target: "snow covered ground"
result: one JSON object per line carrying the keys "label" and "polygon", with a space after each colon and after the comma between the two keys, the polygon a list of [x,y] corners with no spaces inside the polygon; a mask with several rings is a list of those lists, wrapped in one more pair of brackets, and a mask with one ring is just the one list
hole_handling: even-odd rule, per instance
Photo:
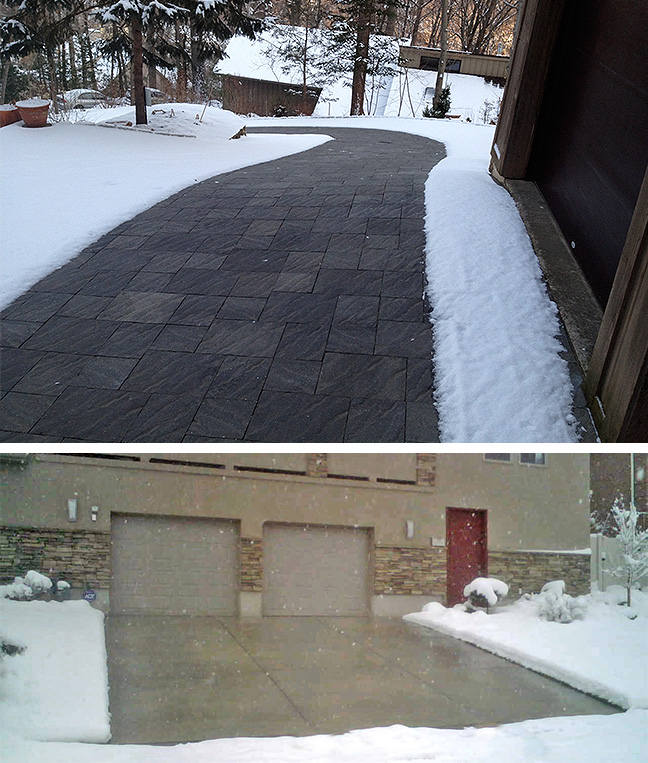
{"label": "snow covered ground", "polygon": [[110,738],[106,655],[103,613],[83,601],[58,602],[54,601],[12,601],[0,597],[0,637],[26,650],[21,654],[3,657],[0,661],[0,727],[28,739],[63,741],[106,742]]}
{"label": "snow covered ground", "polygon": [[[333,736],[222,739],[166,747],[34,741],[71,739],[106,741],[107,721],[105,652],[102,615],[84,602],[20,602],[0,601],[2,636],[28,647],[24,654],[4,658],[0,664],[0,746],[3,763],[214,763],[271,763],[404,763],[408,761],[434,761],[438,763],[641,763],[645,761],[648,741],[648,712],[637,709],[615,715],[547,718],[489,728],[453,730],[396,726],[353,731]],[[617,649],[636,670],[641,668],[621,637],[621,618],[610,619],[602,661]],[[570,650],[574,658],[591,646],[574,640],[564,647],[565,624],[545,633],[556,654]],[[488,618],[493,621],[504,616],[500,614]],[[472,614],[476,622],[484,619]]]}
{"label": "snow covered ground", "polygon": [[[21,122],[0,129],[0,152],[3,158],[0,174],[0,219],[2,246],[0,310],[33,284],[69,260],[112,228],[185,187],[218,174],[303,151],[327,141],[321,136],[269,136],[251,135],[239,140],[229,140],[245,123],[237,116],[216,108],[208,108],[201,123],[194,118],[203,112],[197,104],[171,104],[156,107],[150,126],[159,134],[133,129],[99,128],[93,123],[114,119],[134,122],[132,107],[97,108],[73,115],[80,121],[57,123],[46,129],[24,129]],[[195,137],[175,137],[166,131]]]}
{"label": "snow covered ground", "polygon": [[478,646],[624,708],[648,708],[648,593],[633,592],[633,606],[630,610],[618,604],[625,601],[625,590],[619,586],[610,586],[605,593],[595,592],[582,599],[588,610],[584,619],[566,623],[550,622],[539,618],[538,598],[521,599],[514,603],[494,610],[488,616],[485,612],[466,613],[460,606],[449,609],[438,603],[427,604],[421,613],[406,614],[405,619],[440,631]]}
{"label": "snow covered ground", "polygon": [[3,763],[215,763],[421,763],[428,761],[443,763],[642,763],[646,758],[648,711],[631,711],[620,715],[566,717],[535,720],[492,728],[449,730],[396,726],[355,731],[336,736],[221,739],[169,747],[137,746],[112,746],[26,743],[14,738],[4,738]]}

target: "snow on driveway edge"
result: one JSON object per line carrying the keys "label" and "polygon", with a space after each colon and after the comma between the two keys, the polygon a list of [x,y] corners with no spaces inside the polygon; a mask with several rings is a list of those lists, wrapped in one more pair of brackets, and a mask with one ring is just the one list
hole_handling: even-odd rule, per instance
{"label": "snow on driveway edge", "polygon": [[422,613],[414,613],[403,616],[404,620],[429,628],[479,647],[496,655],[521,665],[536,672],[562,682],[584,693],[595,696],[628,711],[631,706],[627,695],[615,690],[603,683],[594,679],[584,677],[579,673],[560,666],[552,662],[515,648],[484,636],[461,632],[454,628],[445,626],[437,621],[432,622]]}

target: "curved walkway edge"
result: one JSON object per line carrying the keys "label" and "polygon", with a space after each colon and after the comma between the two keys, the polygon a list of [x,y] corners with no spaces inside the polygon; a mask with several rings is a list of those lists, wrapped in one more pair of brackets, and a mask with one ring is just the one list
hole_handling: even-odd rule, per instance
{"label": "curved walkway edge", "polygon": [[438,442],[436,411],[432,399],[432,333],[424,296],[424,184],[432,167],[445,155],[442,144],[419,136],[368,129],[281,128],[281,132],[318,132],[336,139],[310,151],[218,176],[178,193],[110,232],[67,264],[39,282],[1,313],[0,442]]}

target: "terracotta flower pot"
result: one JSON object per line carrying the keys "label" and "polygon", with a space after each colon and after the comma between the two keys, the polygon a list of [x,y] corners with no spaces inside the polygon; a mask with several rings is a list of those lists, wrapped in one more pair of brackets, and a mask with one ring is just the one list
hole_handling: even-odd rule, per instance
{"label": "terracotta flower pot", "polygon": [[26,100],[17,102],[16,105],[19,111],[21,117],[26,127],[42,127],[47,125],[47,119],[50,102],[47,100],[36,98]]}
{"label": "terracotta flower pot", "polygon": [[19,110],[12,104],[2,104],[0,107],[0,127],[6,126],[20,120]]}

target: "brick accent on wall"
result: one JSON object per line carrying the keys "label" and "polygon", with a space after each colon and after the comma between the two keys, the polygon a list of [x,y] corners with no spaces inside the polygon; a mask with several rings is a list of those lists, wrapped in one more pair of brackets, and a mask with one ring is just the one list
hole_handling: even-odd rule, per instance
{"label": "brick accent on wall", "polygon": [[328,477],[328,471],[327,454],[307,454],[307,476],[312,477]]}
{"label": "brick accent on wall", "polygon": [[437,454],[424,454],[419,453],[417,456],[416,477],[417,485],[434,487],[436,482],[436,474]]}
{"label": "brick accent on wall", "polygon": [[248,592],[262,592],[263,588],[263,558],[262,539],[240,538],[240,590]]}
{"label": "brick accent on wall", "polygon": [[0,582],[5,583],[12,582],[15,576],[21,576],[32,569],[52,577],[65,580],[75,587],[89,586],[93,588],[109,588],[111,575],[110,550],[110,533],[86,531],[70,531],[18,528],[0,528]]}
{"label": "brick accent on wall", "polygon": [[585,554],[569,554],[530,552],[490,551],[489,556],[489,576],[501,579],[509,585],[509,598],[515,600],[521,593],[538,593],[545,582],[562,578],[566,584],[566,591],[573,595],[590,593],[590,556]]}
{"label": "brick accent on wall", "polygon": [[374,554],[374,594],[444,595],[446,588],[446,554],[444,548],[409,548],[376,546]]}

